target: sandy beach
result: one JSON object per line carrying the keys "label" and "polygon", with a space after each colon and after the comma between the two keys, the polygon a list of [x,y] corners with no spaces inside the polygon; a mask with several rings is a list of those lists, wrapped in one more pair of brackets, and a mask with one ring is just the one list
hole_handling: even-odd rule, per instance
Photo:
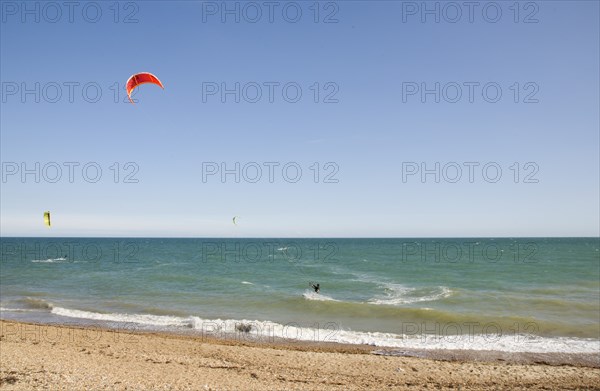
{"label": "sandy beach", "polygon": [[288,343],[264,344],[155,333],[135,333],[103,329],[29,324],[9,321],[0,321],[0,386],[6,390],[45,389],[109,389],[113,390],[166,389],[193,390],[274,390],[423,389],[600,389],[600,371],[596,357],[568,365],[571,358],[557,355],[544,358],[522,355],[467,355],[457,352],[430,358],[388,356],[372,354],[375,348],[337,345],[293,344]]}

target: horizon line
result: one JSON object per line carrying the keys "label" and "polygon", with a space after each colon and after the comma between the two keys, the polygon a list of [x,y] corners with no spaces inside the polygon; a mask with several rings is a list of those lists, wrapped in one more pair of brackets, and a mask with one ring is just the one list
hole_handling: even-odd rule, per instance
{"label": "horizon line", "polygon": [[470,239],[533,239],[557,238],[556,239],[566,238],[564,239],[573,238],[600,239],[600,236],[451,236],[428,236],[386,237],[312,237],[299,237],[294,236],[286,237],[278,237],[274,236],[264,237],[222,237],[200,236],[196,237],[188,236],[184,237],[150,236],[51,236],[47,237],[39,236],[0,236],[0,239],[12,239],[16,238],[35,239]]}

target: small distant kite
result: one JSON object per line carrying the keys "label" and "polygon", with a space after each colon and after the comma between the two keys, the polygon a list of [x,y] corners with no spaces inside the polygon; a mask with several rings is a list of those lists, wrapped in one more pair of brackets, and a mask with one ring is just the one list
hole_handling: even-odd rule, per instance
{"label": "small distant kite", "polygon": [[44,223],[45,223],[47,227],[51,227],[50,213],[51,212],[48,211],[44,212]]}
{"label": "small distant kite", "polygon": [[237,222],[238,216],[234,216],[232,220],[234,225],[238,226],[237,225]]}
{"label": "small distant kite", "polygon": [[131,98],[131,94],[135,88],[143,84],[150,83],[155,84],[159,86],[164,89],[164,87],[159,79],[151,73],[143,72],[144,73],[133,74],[128,80],[126,84],[126,89],[128,97],[131,103],[134,103]]}

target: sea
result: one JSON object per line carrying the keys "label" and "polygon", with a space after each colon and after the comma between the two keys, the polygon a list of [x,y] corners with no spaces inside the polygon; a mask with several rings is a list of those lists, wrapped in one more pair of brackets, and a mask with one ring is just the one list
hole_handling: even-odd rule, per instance
{"label": "sea", "polygon": [[[320,239],[102,238],[2,238],[1,242],[0,275],[0,319],[49,324],[73,324],[91,327],[147,331],[157,331],[264,342],[282,341],[293,344],[302,341],[323,342],[417,349],[457,349],[525,352],[600,353],[600,238],[468,238]],[[311,287],[319,283],[319,294]]]}

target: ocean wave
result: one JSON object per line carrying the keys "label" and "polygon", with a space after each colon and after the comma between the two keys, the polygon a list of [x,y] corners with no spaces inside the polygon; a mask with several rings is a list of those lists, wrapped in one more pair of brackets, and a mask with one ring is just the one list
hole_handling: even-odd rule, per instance
{"label": "ocean wave", "polygon": [[12,308],[0,307],[0,312],[37,312],[42,311],[39,309],[32,309],[16,308]]}
{"label": "ocean wave", "polygon": [[[420,302],[427,302],[440,300],[451,296],[455,293],[449,288],[444,286],[424,287],[411,287],[399,283],[387,281],[381,277],[372,275],[368,273],[363,273],[349,272],[356,277],[355,281],[375,285],[379,289],[383,290],[383,293],[369,299],[366,302],[370,304],[381,305],[402,305]],[[337,269],[338,274],[348,272]]]}
{"label": "ocean wave", "polygon": [[53,304],[43,299],[37,298],[27,297],[16,300],[18,303],[23,304],[26,308],[33,309],[50,310],[53,308]]}
{"label": "ocean wave", "polygon": [[[407,348],[425,350],[435,350],[439,349],[454,350],[486,350],[518,352],[547,353],[551,352],[576,353],[596,353],[599,340],[571,338],[547,338],[524,334],[514,335],[497,335],[493,334],[485,335],[407,335],[379,332],[365,332],[340,329],[337,324],[332,322],[324,324],[319,327],[302,327],[295,322],[283,324],[268,321],[221,319],[208,320],[192,316],[192,329],[201,330],[203,334],[218,337],[230,337],[236,334],[241,338],[259,342],[273,341],[277,338],[316,342],[325,342],[383,347]],[[239,333],[239,324],[248,327],[249,331],[243,333]]]}
{"label": "ocean wave", "polygon": [[338,302],[340,301],[332,298],[333,297],[326,296],[322,294],[307,290],[303,293],[303,297],[308,300],[321,301],[329,301]]}
{"label": "ocean wave", "polygon": [[60,307],[54,307],[51,312],[56,315],[73,318],[115,322],[133,323],[145,325],[158,326],[167,326],[190,327],[190,320],[182,317],[160,315],[138,314],[101,313],[64,308]]}
{"label": "ocean wave", "polygon": [[43,260],[31,260],[32,263],[58,263],[69,260],[66,258],[61,257],[59,258],[51,258]]}
{"label": "ocean wave", "polygon": [[434,287],[421,287],[423,288],[407,287],[399,284],[389,283],[382,284],[386,294],[368,300],[369,304],[384,305],[396,305],[409,304],[421,302],[437,301],[449,297],[453,294],[453,291],[447,287],[442,286]]}
{"label": "ocean wave", "polygon": [[345,330],[333,322],[314,327],[303,327],[295,322],[284,324],[269,321],[225,319],[205,319],[195,316],[185,317],[132,314],[100,313],[55,307],[52,313],[66,317],[113,322],[134,323],[146,326],[153,326],[159,330],[190,329],[205,336],[242,338],[250,341],[267,342],[279,339],[377,346],[382,347],[405,348],[428,350],[433,349],[490,350],[498,351],[544,353],[554,352],[571,353],[597,353],[599,341],[595,339],[556,337],[542,337],[524,334],[500,335],[475,335],[471,334],[459,335],[398,334],[381,332],[369,332]]}

